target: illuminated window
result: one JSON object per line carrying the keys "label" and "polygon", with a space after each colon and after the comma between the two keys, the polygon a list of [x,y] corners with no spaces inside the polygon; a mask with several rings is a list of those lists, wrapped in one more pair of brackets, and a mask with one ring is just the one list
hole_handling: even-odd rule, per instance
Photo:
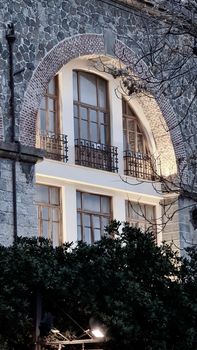
{"label": "illuminated window", "polygon": [[144,231],[148,230],[148,229],[153,232],[156,233],[156,229],[155,210],[155,206],[127,201],[126,202],[126,220],[131,226],[139,228],[143,230]]}
{"label": "illuminated window", "polygon": [[131,151],[137,153],[148,154],[149,152],[148,151],[147,142],[141,126],[137,118],[131,109],[128,103],[127,103],[124,99],[122,103],[123,113],[123,132],[124,150],[127,151],[125,150]]}
{"label": "illuminated window", "polygon": [[77,231],[79,241],[81,240],[90,244],[100,239],[103,235],[105,226],[109,224],[111,219],[111,198],[106,196],[99,195],[82,192],[77,191],[77,221],[78,233]]}
{"label": "illuminated window", "polygon": [[124,100],[122,101],[123,115],[123,136],[124,158],[124,173],[133,177],[148,180],[155,181],[157,175],[156,170],[156,162],[153,156],[150,154],[146,138],[141,126],[136,116],[133,112],[128,103]]}
{"label": "illuminated window", "polygon": [[61,217],[60,196],[60,192],[59,188],[43,185],[36,185],[36,200],[38,216],[38,220],[39,236],[49,239],[53,242],[54,245],[58,245],[62,243],[61,234]]}

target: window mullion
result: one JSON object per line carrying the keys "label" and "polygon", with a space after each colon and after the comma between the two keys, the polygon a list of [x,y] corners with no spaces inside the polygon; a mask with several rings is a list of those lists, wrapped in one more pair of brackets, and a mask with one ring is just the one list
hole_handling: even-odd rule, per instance
{"label": "window mullion", "polygon": [[55,94],[53,98],[54,100],[55,112],[54,110],[55,116],[55,122],[54,129],[55,133],[60,133],[60,118],[59,101],[59,82],[58,75],[57,75],[54,77],[55,81]]}
{"label": "window mullion", "polygon": [[42,222],[42,207],[40,204],[38,207],[38,214],[39,228],[39,236],[41,237],[43,234],[43,229],[42,225],[43,227]]}
{"label": "window mullion", "polygon": [[52,242],[53,241],[52,222],[52,209],[50,205],[48,207],[48,240],[49,238]]}
{"label": "window mullion", "polygon": [[91,243],[95,242],[94,241],[94,235],[93,220],[94,214],[90,214],[90,223],[91,237],[90,236],[91,240]]}
{"label": "window mullion", "polygon": [[87,120],[88,134],[88,141],[92,140],[91,139],[91,126],[90,123],[91,125],[90,118],[90,109],[91,108],[87,107]]}

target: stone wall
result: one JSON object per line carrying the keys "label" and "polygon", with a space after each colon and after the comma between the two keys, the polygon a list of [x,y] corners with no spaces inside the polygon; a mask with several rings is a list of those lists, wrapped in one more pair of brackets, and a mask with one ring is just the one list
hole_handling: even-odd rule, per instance
{"label": "stone wall", "polygon": [[[99,0],[0,0],[0,80],[0,141],[3,139],[9,141],[11,137],[10,133],[11,119],[9,108],[9,102],[10,96],[8,78],[9,74],[8,59],[8,48],[6,38],[6,26],[8,22],[14,22],[16,37],[14,48],[14,71],[18,72],[15,76],[15,98],[16,128],[20,133],[20,138],[24,144],[35,145],[35,121],[39,103],[49,81],[54,74],[70,59],[82,54],[96,53],[101,54],[105,52],[104,41],[104,31],[111,31],[116,41],[116,48],[115,57],[120,58],[124,55],[124,61],[132,61],[141,55],[141,46],[145,53],[147,42],[145,38],[147,34],[143,19],[135,9],[122,6],[117,7],[113,1],[103,2]],[[192,97],[192,91],[187,90],[181,97],[176,100],[161,97],[158,101],[172,138],[177,159],[196,147],[196,135],[190,136],[197,126],[196,118],[197,106],[193,105],[187,117],[183,118]],[[30,166],[24,162],[17,162],[17,188],[18,226],[20,235],[36,234],[36,215],[33,203],[33,185],[34,165]],[[0,165],[1,169],[0,176],[0,213],[1,217],[0,235],[3,236],[6,231],[5,244],[11,244],[13,235],[12,228],[12,191],[11,160],[2,159]],[[187,147],[187,138],[192,142],[191,147]],[[176,127],[176,122],[182,118],[182,123]],[[79,36],[86,38],[83,42],[79,40]],[[180,200],[179,205],[184,205]],[[143,65],[147,63],[145,58]],[[172,236],[170,232],[168,238]]]}
{"label": "stone wall", "polygon": [[0,242],[6,245],[10,245],[13,241],[13,204],[12,181],[12,164],[10,160],[0,159]]}
{"label": "stone wall", "polygon": [[[36,210],[34,204],[34,183],[33,179],[34,177],[34,165],[27,163],[22,163],[16,162],[16,177],[17,183],[16,187],[17,195],[17,206],[18,236],[32,236],[37,235],[37,215]],[[3,159],[5,158],[0,158],[0,243],[5,245],[9,245],[13,243],[14,232],[13,229],[13,197],[12,174],[12,168],[13,160]]]}
{"label": "stone wall", "polygon": [[195,200],[180,197],[179,202],[179,206],[181,209],[179,213],[180,236],[180,245],[182,249],[186,248],[187,246],[191,247],[192,246],[196,246],[197,244],[197,226],[192,224],[192,210],[197,207],[197,204]]}
{"label": "stone wall", "polygon": [[[2,82],[1,85],[0,103],[4,120],[5,138],[8,138],[10,121],[8,110],[9,99],[8,88],[8,58],[7,43],[5,37],[5,28],[7,22],[12,21],[15,25],[17,39],[15,45],[15,71],[19,71],[24,68],[24,72],[20,73],[15,76],[16,89],[15,100],[16,115],[19,116],[28,84],[36,68],[46,55],[59,43],[69,37],[80,34],[103,34],[105,30],[109,30],[113,31],[118,40],[122,41],[125,45],[132,49],[136,56],[141,54],[140,46],[143,46],[146,51],[145,29],[143,25],[144,20],[140,17],[138,12],[131,8],[117,7],[113,1],[109,1],[109,4],[96,0],[47,0],[26,0],[22,1],[14,0],[0,0],[1,15],[0,22],[1,46],[0,44]],[[186,104],[190,100],[187,94],[177,102],[172,100],[171,102],[178,116],[182,114]]]}
{"label": "stone wall", "polygon": [[172,248],[175,250],[179,250],[180,248],[179,223],[179,201],[177,196],[170,196],[170,198],[166,197],[165,199],[161,201],[162,209],[162,218],[163,230],[162,239],[168,244],[172,244]]}

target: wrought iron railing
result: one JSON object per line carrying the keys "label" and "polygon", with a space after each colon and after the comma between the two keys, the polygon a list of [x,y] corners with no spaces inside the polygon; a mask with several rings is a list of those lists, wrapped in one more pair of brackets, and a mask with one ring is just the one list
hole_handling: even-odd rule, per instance
{"label": "wrought iron railing", "polygon": [[37,147],[42,149],[46,151],[45,153],[47,158],[60,161],[67,162],[68,158],[68,148],[67,135],[62,134],[58,134],[51,132],[44,131],[40,131],[37,135]]}
{"label": "wrought iron railing", "polygon": [[135,152],[127,150],[128,151],[124,151],[124,171],[125,175],[128,175],[136,178],[148,180],[155,181],[158,175],[157,176],[156,167],[156,160],[151,156],[147,154],[143,154],[139,152]]}
{"label": "wrought iron railing", "polygon": [[75,163],[84,166],[112,172],[117,172],[118,170],[118,156],[117,147],[111,146],[83,139],[76,139],[75,142]]}

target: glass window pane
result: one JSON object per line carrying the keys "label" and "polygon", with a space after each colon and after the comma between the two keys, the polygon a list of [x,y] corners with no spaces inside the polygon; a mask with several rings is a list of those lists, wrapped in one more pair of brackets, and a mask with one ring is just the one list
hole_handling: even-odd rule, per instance
{"label": "glass window pane", "polygon": [[99,228],[100,230],[101,225],[100,221],[100,217],[98,216],[93,216],[92,219],[93,223],[93,227],[95,228]]}
{"label": "glass window pane", "polygon": [[79,119],[78,118],[74,118],[74,130],[75,138],[78,139],[79,137]]}
{"label": "glass window pane", "polygon": [[97,106],[97,101],[96,82],[96,78],[94,75],[87,73],[80,73],[80,98],[81,102],[91,105]]}
{"label": "glass window pane", "polygon": [[42,209],[42,219],[45,220],[49,220],[49,209],[45,207],[43,208]]}
{"label": "glass window pane", "polygon": [[74,71],[73,74],[73,97],[75,101],[78,101],[78,94],[77,79],[77,72]]}
{"label": "glass window pane", "polygon": [[142,134],[138,134],[137,145],[137,152],[143,153],[143,135]]}
{"label": "glass window pane", "polygon": [[84,230],[84,241],[88,243],[89,244],[93,243],[91,241],[91,229],[86,227]]}
{"label": "glass window pane", "polygon": [[110,198],[106,197],[102,197],[101,200],[101,207],[102,213],[108,213],[109,215],[110,211]]}
{"label": "glass window pane", "polygon": [[81,129],[80,127],[81,137],[82,139],[86,139],[87,141],[88,137],[88,125],[87,121],[83,120],[81,120]]}
{"label": "glass window pane", "polygon": [[145,205],[141,204],[139,204],[139,216],[144,220],[146,216],[145,211]]}
{"label": "glass window pane", "polygon": [[99,229],[94,229],[94,242],[100,240],[101,238],[101,230]]}
{"label": "glass window pane", "polygon": [[132,210],[133,217],[134,219],[139,220],[139,218],[141,214],[141,210],[138,204],[136,204],[132,203],[132,207],[133,211]]}
{"label": "glass window pane", "polygon": [[54,132],[55,130],[55,113],[53,112],[49,112],[49,130],[47,131]]}
{"label": "glass window pane", "polygon": [[84,214],[83,215],[83,225],[87,227],[91,227],[90,219],[90,215]]}
{"label": "glass window pane", "polygon": [[135,129],[135,124],[133,119],[129,119],[131,120],[128,120],[128,130],[130,131],[134,131]]}
{"label": "glass window pane", "polygon": [[100,196],[96,195],[88,194],[84,193],[83,196],[83,209],[96,212],[100,212]]}
{"label": "glass window pane", "polygon": [[49,203],[48,187],[43,185],[36,185],[36,201],[40,203]]}
{"label": "glass window pane", "polygon": [[81,213],[77,213],[77,225],[80,226],[82,225],[81,220],[82,213],[81,215]]}
{"label": "glass window pane", "polygon": [[79,108],[80,116],[81,118],[87,120],[88,118],[88,109],[83,107],[81,107]]}
{"label": "glass window pane", "polygon": [[129,149],[132,151],[136,151],[135,146],[135,134],[133,132],[129,132],[128,135]]}
{"label": "glass window pane", "polygon": [[124,117],[123,119],[123,128],[124,130],[127,129],[126,119]]}
{"label": "glass window pane", "polygon": [[98,127],[97,123],[90,123],[90,141],[98,142]]}
{"label": "glass window pane", "polygon": [[48,87],[48,91],[49,93],[54,95],[55,93],[55,78],[53,78],[49,83]]}
{"label": "glass window pane", "polygon": [[78,117],[78,106],[74,105],[73,108],[74,113],[74,117]]}
{"label": "glass window pane", "polygon": [[52,236],[51,238],[53,242],[53,245],[58,246],[60,242],[59,241],[59,223],[53,223],[52,226]]}
{"label": "glass window pane", "polygon": [[48,109],[51,111],[55,111],[55,103],[54,99],[48,98]]}
{"label": "glass window pane", "polygon": [[48,90],[49,94],[54,95],[55,95],[55,77],[52,79],[51,79],[50,83],[49,81]]}
{"label": "glass window pane", "polygon": [[103,236],[104,235],[106,226],[108,226],[110,222],[110,218],[102,217],[102,230],[101,235]]}
{"label": "glass window pane", "polygon": [[81,192],[77,191],[77,208],[80,209],[81,207]]}
{"label": "glass window pane", "polygon": [[60,218],[60,216],[59,209],[53,208],[52,211],[52,220],[56,222],[59,222]]}
{"label": "glass window pane", "polygon": [[99,120],[100,124],[105,124],[105,118],[106,120],[105,115],[103,112],[99,112]]}
{"label": "glass window pane", "polygon": [[47,221],[42,221],[42,237],[46,238],[50,238],[49,235],[49,222]]}
{"label": "glass window pane", "polygon": [[77,240],[80,241],[82,240],[82,227],[81,226],[77,226]]}
{"label": "glass window pane", "polygon": [[41,101],[40,108],[42,109],[46,109],[46,99],[44,96]]}
{"label": "glass window pane", "polygon": [[95,122],[97,122],[97,112],[94,110],[90,109],[89,111],[90,115],[90,121]]}
{"label": "glass window pane", "polygon": [[139,207],[136,203],[133,203],[129,202],[129,217],[132,219],[138,219]]}
{"label": "glass window pane", "polygon": [[124,150],[128,150],[129,146],[128,148],[127,136],[126,132],[123,132],[123,144]]}
{"label": "glass window pane", "polygon": [[39,124],[40,130],[45,131],[46,129],[46,111],[42,110],[39,111],[40,126]]}
{"label": "glass window pane", "polygon": [[107,144],[107,139],[106,130],[106,126],[105,125],[101,125],[100,127],[100,131],[101,143],[103,144]]}
{"label": "glass window pane", "polygon": [[53,204],[59,205],[60,201],[59,194],[59,189],[57,188],[51,187],[50,190],[50,203]]}
{"label": "glass window pane", "polygon": [[146,216],[147,220],[151,221],[154,220],[154,207],[152,206],[147,205],[146,208]]}
{"label": "glass window pane", "polygon": [[99,102],[99,106],[103,108],[106,107],[106,85],[107,85],[105,80],[101,79],[99,79],[98,86],[98,90]]}

